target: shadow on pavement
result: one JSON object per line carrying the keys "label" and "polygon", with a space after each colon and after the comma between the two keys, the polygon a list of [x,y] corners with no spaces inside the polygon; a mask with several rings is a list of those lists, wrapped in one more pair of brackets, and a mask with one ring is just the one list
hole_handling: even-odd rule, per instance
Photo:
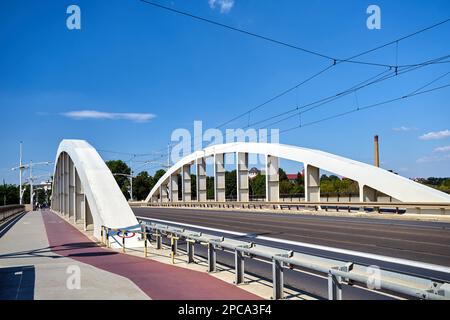
{"label": "shadow on pavement", "polygon": [[34,266],[18,266],[16,267],[12,267],[0,268],[0,300],[34,300],[35,278],[35,270]]}

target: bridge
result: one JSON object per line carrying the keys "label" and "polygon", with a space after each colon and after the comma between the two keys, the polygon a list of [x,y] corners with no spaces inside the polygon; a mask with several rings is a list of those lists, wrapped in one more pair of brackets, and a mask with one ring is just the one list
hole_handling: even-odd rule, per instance
{"label": "bridge", "polygon": [[[447,215],[450,205],[450,196],[380,168],[321,151],[279,144],[259,143],[234,143],[211,146],[188,155],[169,168],[152,189],[143,203],[128,203],[107,166],[96,150],[88,142],[81,140],[62,140],[57,151],[54,169],[51,211],[35,212],[31,215],[24,214],[22,208],[8,208],[1,220],[10,221],[4,231],[12,247],[26,230],[16,225],[20,218],[37,225],[42,218],[49,241],[49,248],[64,248],[54,252],[96,267],[113,252],[119,255],[109,258],[107,269],[133,280],[144,293],[135,290],[136,297],[183,299],[189,297],[178,293],[155,290],[173,280],[182,289],[185,285],[180,279],[188,277],[200,288],[196,297],[208,298],[208,282],[221,289],[209,298],[268,298],[279,299],[299,295],[285,286],[284,274],[289,274],[289,287],[301,287],[304,299],[327,298],[331,299],[390,298],[450,299],[450,260],[447,249],[450,237]],[[323,203],[320,196],[320,169],[357,181],[361,193],[356,203]],[[280,158],[303,163],[305,170],[305,201],[287,203],[279,200],[279,170]],[[413,219],[386,219],[371,215],[367,219],[336,212],[333,216],[309,216],[304,211],[311,207],[324,214],[333,207],[336,211],[345,206],[367,216],[361,208],[397,207],[414,209]],[[249,158],[251,154],[263,155],[265,160],[266,198],[263,202],[251,201],[249,193]],[[227,201],[225,197],[225,160],[228,153],[236,158],[237,201]],[[222,284],[230,278],[224,275],[217,284],[208,274],[189,273],[171,265],[185,257],[186,268],[198,271],[197,265],[203,265],[209,273],[219,275],[232,266],[234,279],[229,286]],[[206,198],[206,165],[208,158],[212,159],[214,170],[214,200]],[[239,285],[255,278],[269,279],[270,293],[255,283],[243,289]],[[191,195],[191,166],[196,170],[196,200]],[[368,286],[371,272],[377,272],[378,285],[373,287]],[[286,205],[289,209],[289,215],[275,211],[268,213],[267,208],[282,209]],[[390,203],[378,202],[380,194],[394,199]],[[171,258],[162,265],[152,264],[155,259],[167,259],[167,254]],[[8,251],[0,255],[7,258],[15,254]],[[248,209],[252,203],[262,211]],[[158,270],[158,276],[151,276],[151,270]],[[425,214],[426,210],[436,210],[431,214]],[[380,270],[370,270],[375,264]],[[115,265],[124,267],[119,272]],[[138,270],[133,265],[146,267]],[[181,173],[181,186],[177,181]],[[197,211],[191,208],[204,206]],[[93,240],[97,245],[87,245]],[[132,288],[123,282],[123,287]]]}
{"label": "bridge", "polygon": [[353,180],[358,182],[359,188],[360,202],[377,201],[377,193],[382,193],[402,202],[450,202],[449,195],[418,183],[383,169],[322,151],[280,144],[260,143],[247,143],[243,142],[215,145],[195,152],[185,157],[171,167],[152,189],[147,197],[145,202],[178,202],[178,174],[181,174],[182,181],[181,186],[182,202],[191,202],[191,167],[195,164],[196,172],[196,186],[197,202],[206,201],[206,166],[207,158],[213,158],[214,172],[214,202],[225,202],[225,161],[227,153],[235,155],[236,162],[237,202],[249,202],[249,154],[263,155],[265,159],[265,177],[266,191],[265,202],[276,202],[280,201],[279,192],[279,158],[303,163],[305,182],[305,202],[320,202],[320,169],[325,170]]}

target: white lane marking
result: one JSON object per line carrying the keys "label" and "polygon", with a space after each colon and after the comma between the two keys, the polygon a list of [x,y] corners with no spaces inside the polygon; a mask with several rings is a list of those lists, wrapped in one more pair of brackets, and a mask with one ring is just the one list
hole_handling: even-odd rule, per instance
{"label": "white lane marking", "polygon": [[[349,255],[386,262],[424,269],[446,273],[450,273],[450,269],[449,267],[421,262],[405,259],[379,255],[344,249],[337,248],[294,241],[255,235],[254,238],[262,240],[304,247],[320,250],[337,253]],[[147,217],[137,216],[138,219],[149,220],[179,225],[217,232],[226,233],[238,236],[245,236],[249,233],[244,233],[214,228],[206,227],[190,224],[158,219],[149,218]]]}

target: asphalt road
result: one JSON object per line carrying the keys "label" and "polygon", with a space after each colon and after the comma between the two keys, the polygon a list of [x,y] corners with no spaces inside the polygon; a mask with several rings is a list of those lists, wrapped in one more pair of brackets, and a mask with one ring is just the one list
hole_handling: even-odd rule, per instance
{"label": "asphalt road", "polygon": [[[187,228],[191,230],[203,231],[207,233],[233,237],[233,234],[203,230],[202,227],[206,227],[244,233],[249,241],[280,248],[363,264],[368,265],[375,265],[381,268],[409,273],[415,275],[425,276],[449,282],[450,274],[432,270],[339,253],[330,252],[295,244],[282,244],[268,240],[262,240],[254,236],[262,236],[365,252],[446,266],[450,266],[450,224],[429,222],[407,221],[380,219],[298,215],[288,214],[275,214],[258,212],[201,210],[165,208],[132,208],[137,216],[172,221],[175,227],[179,222],[200,226]],[[327,279],[287,269],[285,273],[285,284],[318,297],[327,298]],[[356,287],[343,286],[343,299],[385,299],[389,297]],[[271,280],[271,265],[252,259],[246,259],[246,272]],[[234,264],[234,257],[231,253],[223,252],[217,255],[218,262],[232,268]],[[204,246],[195,246],[196,255],[207,256]],[[184,242],[179,242],[181,249]]]}
{"label": "asphalt road", "polygon": [[363,218],[356,218],[263,213],[259,212],[237,211],[224,211],[160,208],[132,208],[136,215],[227,230],[276,238],[365,252],[446,266],[450,266],[450,223],[445,223]]}

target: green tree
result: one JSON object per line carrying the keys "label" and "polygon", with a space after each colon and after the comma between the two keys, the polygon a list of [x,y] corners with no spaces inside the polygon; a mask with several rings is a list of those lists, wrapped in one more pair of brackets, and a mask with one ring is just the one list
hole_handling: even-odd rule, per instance
{"label": "green tree", "polygon": [[237,181],[236,170],[231,170],[233,171],[226,171],[225,174],[225,194],[227,199],[236,199],[237,197]]}
{"label": "green tree", "polygon": [[214,177],[210,177],[208,176],[206,177],[207,187],[207,199],[214,199],[214,192],[215,194],[214,185]]}
{"label": "green tree", "polygon": [[126,198],[127,200],[131,197],[128,191],[130,185],[129,178],[123,175],[128,175],[132,172],[130,168],[124,161],[120,160],[108,160],[110,161],[106,161],[106,164],[110,170],[113,174],[120,174],[118,175],[114,175],[116,181],[119,187]]}
{"label": "green tree", "polygon": [[140,201],[145,199],[149,193],[152,187],[153,183],[153,178],[149,175],[147,171],[141,171],[133,180],[133,196],[136,200]]}
{"label": "green tree", "polygon": [[281,168],[279,168],[279,181],[288,181],[288,178],[286,172]]}
{"label": "green tree", "polygon": [[265,175],[258,174],[258,175],[253,178],[249,183],[250,195],[254,197],[265,197],[266,192],[265,194],[266,182]]}

